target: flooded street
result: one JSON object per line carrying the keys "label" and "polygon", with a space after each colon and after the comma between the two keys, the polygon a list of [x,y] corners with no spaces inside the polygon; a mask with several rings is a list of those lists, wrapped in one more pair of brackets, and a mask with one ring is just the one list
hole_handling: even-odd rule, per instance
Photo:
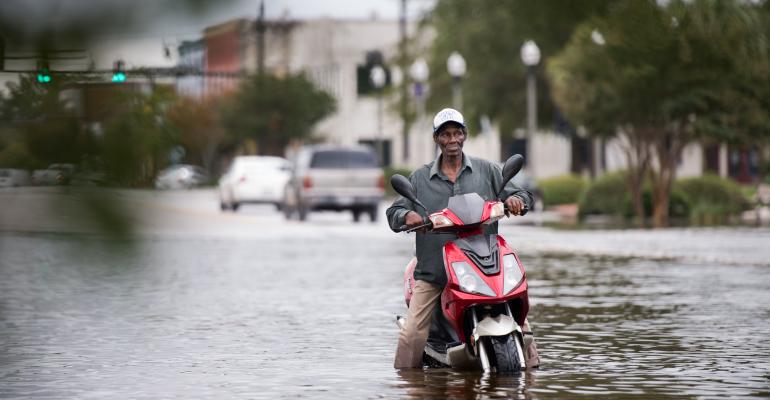
{"label": "flooded street", "polygon": [[[65,398],[451,398],[573,398],[581,394],[617,399],[630,397],[767,398],[770,392],[770,229],[675,229],[660,231],[569,231],[505,222],[500,231],[523,257],[530,286],[530,316],[541,354],[542,368],[519,375],[501,376],[445,370],[394,371],[392,365],[397,333],[393,316],[405,313],[402,292],[402,271],[412,252],[413,236],[392,234],[384,222],[354,224],[349,214],[312,214],[308,223],[288,222],[270,206],[252,206],[237,214],[220,214],[213,192],[132,192],[122,195],[134,209],[143,209],[138,236],[128,247],[57,216],[40,217],[31,194],[0,192],[5,207],[0,216],[0,398],[60,399]],[[22,208],[33,214],[20,217]]]}

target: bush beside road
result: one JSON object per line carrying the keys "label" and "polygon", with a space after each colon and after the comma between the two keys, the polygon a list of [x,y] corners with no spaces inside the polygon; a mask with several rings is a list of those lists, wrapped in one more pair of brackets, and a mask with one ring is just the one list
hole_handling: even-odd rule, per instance
{"label": "bush beside road", "polygon": [[[547,210],[559,214],[565,223],[590,220],[599,220],[619,225],[627,223],[633,216],[633,208],[627,185],[626,171],[619,171],[603,175],[590,182],[576,175],[566,175],[542,180],[538,183],[543,189]],[[677,180],[672,188],[669,208],[669,212],[678,225],[716,225],[740,222],[741,213],[752,208],[752,203],[743,187],[731,180],[708,174],[700,177],[690,177]],[[642,192],[645,214],[648,219],[652,214],[652,187],[647,181]]]}

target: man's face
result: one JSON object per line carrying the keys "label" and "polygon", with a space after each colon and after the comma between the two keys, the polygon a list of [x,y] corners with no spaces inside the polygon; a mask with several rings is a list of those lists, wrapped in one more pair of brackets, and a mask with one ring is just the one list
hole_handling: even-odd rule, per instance
{"label": "man's face", "polygon": [[443,155],[450,157],[460,156],[462,153],[462,149],[466,136],[464,131],[460,125],[452,123],[446,123],[434,136],[434,140],[439,146]]}

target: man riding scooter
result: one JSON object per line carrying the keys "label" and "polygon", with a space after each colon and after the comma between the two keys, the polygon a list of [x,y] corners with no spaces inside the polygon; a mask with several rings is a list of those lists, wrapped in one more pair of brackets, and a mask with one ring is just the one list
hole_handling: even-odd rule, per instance
{"label": "man riding scooter", "polygon": [[[447,207],[448,199],[459,194],[476,193],[487,199],[495,198],[503,179],[500,167],[491,162],[466,155],[462,150],[468,132],[463,117],[457,110],[447,108],[437,112],[433,122],[433,139],[442,152],[435,160],[414,171],[409,179],[418,198],[429,210],[436,211]],[[417,231],[416,240],[417,264],[414,271],[414,286],[405,325],[400,332],[394,365],[397,369],[422,367],[423,353],[429,333],[433,311],[447,281],[442,254],[444,244],[457,238],[453,235],[435,235]],[[423,225],[427,215],[421,215],[422,210],[416,209],[410,200],[400,196],[386,211],[391,230],[398,231],[405,227],[412,228]],[[532,194],[508,182],[501,197],[507,210],[514,215],[523,215],[532,205]],[[539,358],[533,341],[527,352],[527,366],[539,366]],[[488,234],[497,234],[497,223],[484,228]],[[524,330],[529,331],[529,326],[525,323]]]}

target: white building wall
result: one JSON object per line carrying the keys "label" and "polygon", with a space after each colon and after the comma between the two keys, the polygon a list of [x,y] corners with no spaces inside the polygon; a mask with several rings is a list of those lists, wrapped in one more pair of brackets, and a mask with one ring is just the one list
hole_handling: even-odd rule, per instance
{"label": "white building wall", "polygon": [[627,168],[627,160],[620,140],[616,138],[608,140],[605,146],[605,172],[611,172],[621,170]]}
{"label": "white building wall", "polygon": [[493,130],[468,138],[464,146],[465,153],[470,155],[488,160],[494,162],[501,162],[500,155],[500,136],[496,130]]}
{"label": "white building wall", "polygon": [[702,146],[696,143],[692,143],[683,149],[682,157],[677,169],[677,178],[699,176],[703,174],[704,160],[704,152]]}
{"label": "white building wall", "polygon": [[267,37],[266,63],[268,67],[279,70],[284,69],[291,73],[303,72],[320,87],[334,96],[337,101],[337,112],[316,125],[315,136],[329,142],[344,144],[356,144],[361,140],[391,140],[391,158],[396,165],[401,159],[401,119],[390,103],[391,98],[383,98],[382,114],[378,120],[378,98],[372,95],[362,96],[357,95],[357,66],[365,63],[367,51],[380,51],[386,60],[395,57],[399,35],[398,21],[317,19],[296,22],[285,38]]}
{"label": "white building wall", "polygon": [[[704,158],[702,146],[696,143],[691,143],[684,148],[677,169],[677,178],[699,176],[703,174]],[[606,171],[609,172],[626,169],[628,164],[620,140],[616,138],[607,142],[606,147]]]}
{"label": "white building wall", "polygon": [[566,136],[549,132],[539,132],[530,139],[529,152],[527,163],[527,170],[528,174],[537,179],[541,179],[570,173],[571,163],[571,140]]}

